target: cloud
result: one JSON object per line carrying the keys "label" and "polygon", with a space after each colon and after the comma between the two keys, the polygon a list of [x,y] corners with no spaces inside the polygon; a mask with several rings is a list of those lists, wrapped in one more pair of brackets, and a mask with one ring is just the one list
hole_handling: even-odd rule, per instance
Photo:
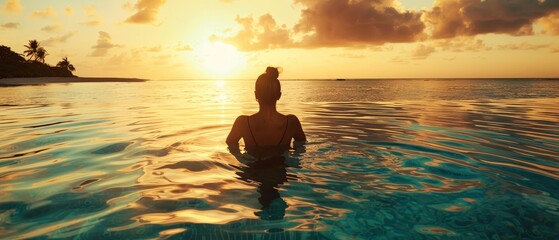
{"label": "cloud", "polygon": [[153,47],[147,48],[147,51],[152,52],[161,52],[162,50],[162,49],[161,45],[157,45],[159,46],[155,46]]}
{"label": "cloud", "polygon": [[113,48],[119,47],[121,46],[113,43],[112,44],[112,39],[108,33],[103,31],[99,31],[98,33],[99,33],[98,39],[96,45],[95,45],[91,47],[95,50],[90,54],[90,56],[97,57],[105,56],[108,52],[109,50]]}
{"label": "cloud", "polygon": [[503,50],[536,50],[550,47],[550,44],[535,44],[524,42],[520,43],[506,44],[497,46],[498,49]]}
{"label": "cloud", "polygon": [[408,57],[396,56],[392,58],[391,61],[396,63],[407,64],[409,63],[409,59]]}
{"label": "cloud", "polygon": [[43,10],[39,11],[35,11],[31,13],[31,17],[38,18],[47,18],[47,17],[56,15],[56,11],[51,7],[48,7]]}
{"label": "cloud", "polygon": [[228,29],[218,34],[211,35],[209,40],[228,42],[238,47],[242,51],[252,51],[277,48],[362,47],[380,46],[387,43],[420,42],[431,40],[459,40],[450,42],[437,42],[431,47],[444,49],[448,48],[454,51],[485,50],[490,49],[480,40],[471,40],[474,36],[487,33],[517,35],[534,35],[534,24],[540,24],[545,34],[559,35],[559,0],[435,0],[432,9],[417,11],[406,11],[397,0],[292,0],[302,8],[300,18],[294,25],[288,27],[276,22],[272,15],[266,14],[257,18],[237,16],[236,20],[239,30],[235,31]]}
{"label": "cloud", "polygon": [[117,65],[122,65],[126,63],[129,63],[135,61],[131,58],[127,56],[129,55],[125,52],[121,53],[120,54],[111,56],[107,61],[107,64],[114,66]]}
{"label": "cloud", "polygon": [[98,15],[96,8],[94,5],[90,5],[83,8],[86,15],[90,20],[89,21],[81,22],[80,24],[82,25],[94,27],[99,26],[102,24],[102,20],[101,19]]}
{"label": "cloud", "polygon": [[559,11],[557,11],[545,17],[540,19],[539,22],[543,27],[543,33],[554,35],[559,35]]}
{"label": "cloud", "polygon": [[397,1],[391,0],[356,0],[352,1],[326,0],[296,0],[307,7],[303,9],[301,18],[295,27],[295,32],[305,34],[302,44],[310,47],[331,46],[348,46],[371,45],[379,45],[390,42],[413,42],[423,37],[424,24],[421,20],[421,13],[412,11],[401,11],[397,5]]}
{"label": "cloud", "polygon": [[[474,37],[459,37],[451,39],[434,39],[420,43],[416,47],[410,54],[411,59],[418,60],[422,60],[428,58],[433,53],[438,51],[451,52],[475,52],[491,50],[491,48],[485,45],[483,41]],[[446,60],[454,60],[454,58],[450,59],[444,59]]]}
{"label": "cloud", "polygon": [[233,36],[227,37],[219,37],[215,35],[211,36],[209,40],[220,40],[231,43],[237,46],[238,49],[242,51],[252,51],[266,49],[270,48],[289,47],[293,46],[293,41],[291,40],[290,31],[284,26],[278,26],[273,18],[270,14],[265,14],[260,17],[256,23],[252,17],[237,17],[236,22],[243,27],[238,33]]}
{"label": "cloud", "polygon": [[67,6],[64,10],[64,13],[67,15],[72,15],[74,14],[74,10],[70,5],[68,8]]}
{"label": "cloud", "polygon": [[428,46],[423,44],[419,44],[416,48],[411,54],[412,59],[419,60],[425,59],[435,52],[435,48],[431,46]]}
{"label": "cloud", "polygon": [[330,56],[344,58],[357,59],[361,59],[366,58],[366,55],[360,54],[345,53],[343,54],[334,54]]}
{"label": "cloud", "polygon": [[177,51],[191,51],[194,49],[188,44],[184,44],[181,42],[180,42],[176,45],[178,46],[174,49]]}
{"label": "cloud", "polygon": [[137,66],[141,64],[144,58],[142,56],[146,55],[144,49],[140,48],[136,48],[125,51],[115,54],[110,55],[112,56],[107,57],[107,59],[104,63],[110,66],[126,65],[131,66],[131,65],[135,65]]}
{"label": "cloud", "polygon": [[76,35],[76,32],[68,32],[68,33],[61,36],[56,37],[52,37],[48,39],[41,42],[43,46],[52,46],[56,45],[60,43],[65,43],[67,40]]}
{"label": "cloud", "polygon": [[134,9],[134,5],[130,2],[126,1],[128,2],[126,2],[122,4],[122,8],[128,10],[132,10]]}
{"label": "cloud", "polygon": [[83,22],[79,23],[82,25],[96,27],[94,26],[99,26],[103,23],[101,21],[97,20],[93,20],[91,21]]}
{"label": "cloud", "polygon": [[237,17],[236,21],[241,26],[241,30],[232,36],[221,36],[213,35],[211,39],[225,41],[234,44],[242,51],[251,51],[272,48],[294,48],[343,47],[361,47],[373,45],[381,45],[385,43],[412,42],[425,38],[423,32],[425,25],[421,20],[421,12],[399,10],[396,0],[355,0],[351,1],[329,0],[296,0],[296,2],[304,6],[299,20],[293,28],[288,28],[284,25],[278,25],[270,14],[263,15],[256,21],[251,17]]}
{"label": "cloud", "polygon": [[48,25],[44,27],[40,30],[44,31],[51,32],[60,30],[64,28],[64,26],[60,25]]}
{"label": "cloud", "polygon": [[477,39],[473,37],[457,37],[452,39],[442,39],[434,40],[433,46],[440,49],[444,51],[461,52],[474,52],[492,49],[484,44],[483,40]]}
{"label": "cloud", "polygon": [[125,22],[129,23],[140,24],[146,24],[155,21],[160,7],[165,4],[166,0],[138,0],[134,6],[137,12],[133,15],[126,19]]}
{"label": "cloud", "polygon": [[450,38],[458,36],[472,36],[480,34],[493,33],[498,33],[516,35],[528,35],[533,34],[533,23],[537,20],[559,10],[559,1],[555,0],[443,0],[437,0],[432,9],[426,12],[425,19],[432,27],[432,36],[435,38]]}
{"label": "cloud", "polygon": [[169,64],[169,59],[170,59],[174,56],[170,54],[161,54],[163,55],[156,56],[154,59],[153,63],[157,65],[164,65]]}
{"label": "cloud", "polygon": [[23,9],[23,8],[19,0],[8,0],[4,6],[3,11],[7,13],[21,13]]}
{"label": "cloud", "polygon": [[0,25],[0,29],[14,29],[18,28],[20,24],[15,22],[7,22],[9,23],[2,24]]}
{"label": "cloud", "polygon": [[87,16],[91,18],[93,18],[97,17],[97,13],[96,8],[94,5],[91,5],[84,7],[84,11]]}

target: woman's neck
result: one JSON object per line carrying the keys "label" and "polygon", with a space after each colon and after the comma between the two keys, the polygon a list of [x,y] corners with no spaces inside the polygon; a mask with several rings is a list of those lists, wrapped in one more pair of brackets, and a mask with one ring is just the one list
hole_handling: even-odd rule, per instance
{"label": "woman's neck", "polygon": [[278,113],[276,108],[276,104],[274,103],[269,104],[267,103],[259,103],[259,112],[257,112],[266,116],[274,115]]}

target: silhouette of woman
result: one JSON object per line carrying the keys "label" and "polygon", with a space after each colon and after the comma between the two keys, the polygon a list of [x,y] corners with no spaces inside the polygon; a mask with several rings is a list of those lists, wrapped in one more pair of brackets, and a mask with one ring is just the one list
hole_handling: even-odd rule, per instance
{"label": "silhouette of woman", "polygon": [[[255,85],[255,95],[260,107],[258,112],[250,116],[241,115],[235,121],[226,141],[230,151],[240,161],[247,167],[238,167],[237,175],[244,181],[258,183],[259,201],[262,206],[262,210],[254,213],[264,220],[278,220],[284,217],[287,205],[278,192],[278,186],[288,181],[288,175],[286,169],[286,152],[290,147],[293,138],[295,147],[301,146],[307,141],[299,119],[294,115],[283,115],[276,110],[276,102],[281,98],[281,86],[278,79],[279,73],[278,68],[268,67],[265,73],[259,76]],[[240,154],[239,141],[242,137],[247,154]]]}
{"label": "silhouette of woman", "polygon": [[[252,149],[280,148],[289,149],[292,139],[295,140],[294,147],[300,144],[305,143],[306,137],[299,120],[295,115],[284,115],[278,112],[276,108],[276,102],[281,98],[281,86],[278,79],[279,73],[278,69],[273,67],[268,67],[265,73],[261,74],[258,78],[255,85],[255,96],[259,104],[259,112],[249,116],[241,115],[235,121],[226,141],[232,154],[239,151],[239,141],[242,137],[244,141],[246,150],[250,153]],[[258,150],[253,156],[258,158]]]}

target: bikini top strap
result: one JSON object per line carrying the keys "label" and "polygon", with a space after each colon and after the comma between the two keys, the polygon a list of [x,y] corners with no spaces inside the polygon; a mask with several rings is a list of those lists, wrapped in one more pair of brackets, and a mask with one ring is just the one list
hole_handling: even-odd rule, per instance
{"label": "bikini top strap", "polygon": [[258,144],[254,135],[251,128],[250,123],[249,116],[247,116],[247,121],[249,129],[250,132],[254,142],[256,146],[257,148],[258,146]]}
{"label": "bikini top strap", "polygon": [[[247,116],[247,121],[248,127],[254,142],[257,148],[258,146],[258,144],[256,139],[252,131],[252,129],[250,125],[250,118],[251,117]],[[277,145],[280,146],[283,141],[284,138],[288,128],[289,118],[290,117],[286,116],[286,125],[284,131],[280,140]]]}
{"label": "bikini top strap", "polygon": [[284,138],[288,128],[289,118],[287,114],[286,116],[286,125],[282,136],[278,144],[276,145],[280,146],[283,140],[283,138]]}

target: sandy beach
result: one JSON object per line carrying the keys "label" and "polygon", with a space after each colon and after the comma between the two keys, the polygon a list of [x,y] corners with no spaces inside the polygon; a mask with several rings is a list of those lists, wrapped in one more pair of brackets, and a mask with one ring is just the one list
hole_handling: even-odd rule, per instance
{"label": "sandy beach", "polygon": [[81,77],[40,77],[36,78],[8,78],[0,79],[0,87],[26,86],[27,85],[43,85],[51,83],[66,83],[89,82],[143,82],[148,81],[147,79],[131,78],[103,78]]}

